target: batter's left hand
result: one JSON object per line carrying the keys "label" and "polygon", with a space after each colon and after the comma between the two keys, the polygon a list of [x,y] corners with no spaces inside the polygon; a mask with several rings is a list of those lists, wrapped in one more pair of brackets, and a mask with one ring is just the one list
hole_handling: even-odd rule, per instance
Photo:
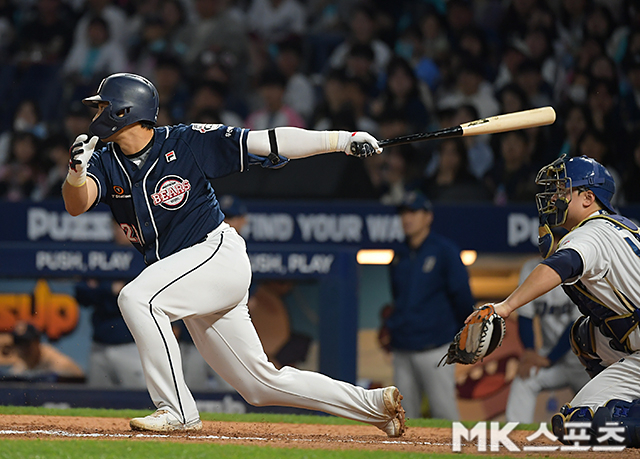
{"label": "batter's left hand", "polygon": [[382,153],[382,149],[379,145],[377,140],[373,136],[366,132],[355,132],[351,134],[345,150],[345,154],[360,157],[366,157]]}

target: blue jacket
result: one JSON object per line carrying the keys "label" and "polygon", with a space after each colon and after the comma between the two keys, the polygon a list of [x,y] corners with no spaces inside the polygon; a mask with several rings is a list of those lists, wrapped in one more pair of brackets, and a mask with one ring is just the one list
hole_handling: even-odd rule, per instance
{"label": "blue jacket", "polygon": [[387,323],[391,336],[391,346],[394,350],[417,351],[438,347],[450,342],[462,326],[467,316],[472,312],[475,301],[471,293],[467,270],[460,258],[460,250],[449,240],[437,234],[431,233],[417,250],[413,250],[406,246],[396,254],[391,269],[392,291],[395,304],[394,310]]}

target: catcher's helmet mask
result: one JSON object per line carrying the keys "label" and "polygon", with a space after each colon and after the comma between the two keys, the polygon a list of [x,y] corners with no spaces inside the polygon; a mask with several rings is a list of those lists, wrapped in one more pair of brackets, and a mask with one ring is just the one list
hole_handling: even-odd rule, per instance
{"label": "catcher's helmet mask", "polygon": [[100,102],[108,103],[99,116],[92,121],[89,129],[92,135],[96,135],[101,139],[106,139],[123,128],[140,121],[146,121],[156,124],[159,107],[159,98],[157,90],[151,82],[145,78],[138,75],[126,73],[118,73],[105,78],[100,84],[96,95],[83,99],[84,104],[95,108],[99,107]]}
{"label": "catcher's helmet mask", "polygon": [[613,214],[617,213],[611,203],[615,190],[615,182],[607,169],[596,161],[586,156],[575,157],[567,160],[565,155],[539,170],[535,183],[544,187],[544,191],[536,194],[536,203],[541,226],[546,224],[553,228],[562,225],[566,222],[568,205],[571,200],[573,189],[584,190],[591,190],[604,209]]}

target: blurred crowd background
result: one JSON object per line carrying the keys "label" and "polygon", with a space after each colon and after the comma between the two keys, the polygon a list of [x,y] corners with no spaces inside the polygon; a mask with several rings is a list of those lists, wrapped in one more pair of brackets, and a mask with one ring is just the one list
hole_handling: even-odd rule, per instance
{"label": "blurred crowd background", "polygon": [[78,134],[87,132],[92,114],[79,100],[95,93],[102,78],[114,72],[134,72],[148,77],[160,93],[159,124],[216,123],[260,129],[283,126],[323,129],[366,130],[381,139],[457,125],[483,117],[548,105],[555,107],[559,118],[553,126],[482,137],[413,144],[385,149],[384,154],[364,160],[335,155],[311,158],[265,175],[260,171],[214,183],[215,190],[245,197],[374,199],[394,205],[407,187],[420,188],[435,202],[533,203],[536,188],[533,182],[539,168],[562,154],[591,156],[610,168],[618,186],[616,205],[640,203],[640,0],[328,0],[0,0],[0,199],[7,201],[57,199],[66,174],[69,146]]}

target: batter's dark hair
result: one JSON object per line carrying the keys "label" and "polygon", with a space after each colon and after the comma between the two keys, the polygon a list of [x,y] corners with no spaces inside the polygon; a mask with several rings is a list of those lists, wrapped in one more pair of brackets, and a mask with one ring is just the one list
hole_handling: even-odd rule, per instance
{"label": "batter's dark hair", "polygon": [[157,124],[147,120],[143,120],[141,121],[140,122],[140,126],[144,128],[149,130],[153,129],[156,125]]}

